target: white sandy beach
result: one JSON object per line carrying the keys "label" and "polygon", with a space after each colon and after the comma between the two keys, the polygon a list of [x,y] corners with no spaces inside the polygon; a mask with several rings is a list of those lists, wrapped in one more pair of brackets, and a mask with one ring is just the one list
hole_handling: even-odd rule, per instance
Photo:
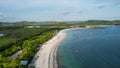
{"label": "white sandy beach", "polygon": [[43,45],[36,55],[37,58],[36,59],[35,64],[34,62],[35,68],[57,68],[56,59],[56,55],[57,45],[64,39],[66,35],[65,30],[61,30],[60,32],[47,42]]}

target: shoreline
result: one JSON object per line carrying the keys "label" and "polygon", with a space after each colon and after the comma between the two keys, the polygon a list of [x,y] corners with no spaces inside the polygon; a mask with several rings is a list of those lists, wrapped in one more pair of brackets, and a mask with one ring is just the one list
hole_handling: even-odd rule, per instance
{"label": "shoreline", "polygon": [[58,68],[57,60],[57,56],[56,53],[57,55],[57,50],[58,46],[62,40],[66,37],[66,31],[70,30],[79,29],[83,29],[81,28],[69,28],[67,29],[63,29],[58,32],[58,33],[45,43],[44,43],[40,49],[37,53],[34,58],[35,58],[35,61],[33,63],[35,67],[36,68]]}
{"label": "shoreline", "polygon": [[58,68],[57,63],[57,62],[56,58],[57,60],[56,56],[57,48],[60,43],[66,36],[66,31],[65,33],[66,29],[62,29],[64,30],[61,30],[51,39],[42,45],[42,46],[35,56],[36,60],[35,58],[34,64],[35,68]]}

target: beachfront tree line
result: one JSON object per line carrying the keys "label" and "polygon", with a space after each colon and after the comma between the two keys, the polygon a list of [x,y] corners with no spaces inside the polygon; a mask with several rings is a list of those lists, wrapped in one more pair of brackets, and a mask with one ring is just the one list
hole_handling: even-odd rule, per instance
{"label": "beachfront tree line", "polygon": [[[20,63],[21,60],[30,60],[32,57],[33,59],[33,57],[39,49],[40,45],[41,45],[48,40],[53,37],[53,35],[56,30],[61,30],[59,29],[50,29],[52,30],[48,30],[39,35],[32,37],[22,42],[22,44],[16,45],[14,45],[9,48],[5,50],[0,53],[0,68],[14,68],[23,67],[27,67],[25,66],[21,66]],[[9,58],[8,57],[18,51],[18,50],[22,50],[22,52],[23,53],[19,54],[20,55],[16,57],[11,59]]]}
{"label": "beachfront tree line", "polygon": [[[41,34],[43,32],[47,30],[50,30],[48,28],[32,28],[30,29],[30,28],[16,28],[16,29],[12,29],[13,27],[11,27],[11,29],[5,29],[5,28],[8,28],[8,27],[4,27],[3,30],[0,30],[0,33],[2,33],[6,35],[2,37],[0,37],[0,52],[5,50],[5,49],[10,48],[13,45],[15,44],[15,45],[21,45],[22,41],[26,40],[25,40],[34,36]],[[10,27],[9,27],[10,28]],[[31,32],[32,32],[32,33]],[[4,40],[4,41],[3,41]]]}
{"label": "beachfront tree line", "polygon": [[[16,29],[12,30],[14,29],[9,29],[2,32],[6,32],[7,34],[7,37],[6,36],[1,38],[0,39],[5,39],[6,43],[7,44],[0,44],[0,53],[1,55],[6,57],[11,55],[15,53],[17,51],[21,49],[22,48],[21,44],[22,46],[23,42],[24,41],[35,36],[40,35],[44,32],[49,30],[51,29],[42,28],[36,29],[32,28],[34,29],[23,28],[19,28],[21,29]],[[6,38],[10,38],[15,39],[12,41],[7,42],[6,40],[10,40]],[[15,37],[8,36],[9,35],[11,35]],[[5,42],[3,41],[1,40],[1,42]],[[13,34],[16,33],[17,32],[17,34]],[[32,30],[32,34],[31,32]],[[16,37],[14,36],[18,36]]]}

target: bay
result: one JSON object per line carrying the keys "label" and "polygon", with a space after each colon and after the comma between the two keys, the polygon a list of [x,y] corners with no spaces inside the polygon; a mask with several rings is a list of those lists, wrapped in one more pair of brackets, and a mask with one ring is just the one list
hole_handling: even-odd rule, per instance
{"label": "bay", "polygon": [[58,67],[61,68],[120,68],[120,26],[102,26],[101,25],[102,29],[87,29],[89,28],[71,29],[66,31],[67,36],[66,37],[60,44],[58,48],[57,55]]}

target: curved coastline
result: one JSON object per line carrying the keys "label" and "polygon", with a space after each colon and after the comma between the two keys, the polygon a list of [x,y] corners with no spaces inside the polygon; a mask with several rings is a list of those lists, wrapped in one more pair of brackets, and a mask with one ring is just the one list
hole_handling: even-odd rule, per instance
{"label": "curved coastline", "polygon": [[34,66],[35,64],[35,68],[58,68],[57,59],[57,49],[60,42],[61,44],[61,42],[66,36],[66,31],[70,30],[79,29],[83,29],[81,28],[67,28],[69,29],[64,29],[58,32],[54,37],[44,44],[37,54],[39,55],[37,56],[39,56],[35,62]]}
{"label": "curved coastline", "polygon": [[35,68],[58,68],[57,59],[57,49],[59,44],[66,36],[66,31],[71,30],[78,29],[82,29],[80,28],[67,28],[69,29],[64,29],[60,31],[51,39],[42,45],[42,46],[35,56],[36,60],[35,58],[34,64]]}
{"label": "curved coastline", "polygon": [[45,43],[43,45],[40,49],[35,56],[36,57],[37,57],[35,61],[34,60],[34,64],[35,68],[58,68],[57,63],[56,56],[57,48],[59,44],[66,36],[66,30],[68,29],[64,29],[60,31],[54,36],[54,37]]}

